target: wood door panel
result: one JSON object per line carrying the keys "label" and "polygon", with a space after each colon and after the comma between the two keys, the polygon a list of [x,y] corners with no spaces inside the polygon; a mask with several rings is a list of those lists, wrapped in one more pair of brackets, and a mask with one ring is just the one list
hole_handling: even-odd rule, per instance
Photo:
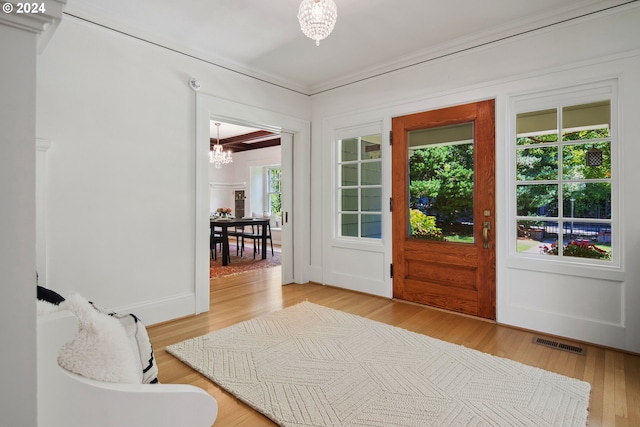
{"label": "wood door panel", "polygon": [[418,260],[408,260],[405,268],[407,280],[422,280],[426,282],[441,284],[446,284],[452,287],[477,291],[476,283],[477,269],[468,267],[461,267],[457,265],[444,265],[440,263]]}
{"label": "wood door panel", "polygon": [[479,315],[477,293],[475,290],[459,289],[452,290],[450,286],[408,279],[405,282],[405,299],[416,302],[467,314],[475,315]]}
{"label": "wood door panel", "polygon": [[453,250],[448,250],[440,245],[431,245],[427,243],[428,249],[425,249],[425,242],[418,248],[411,248],[412,244],[411,243],[407,243],[408,250],[405,251],[404,256],[404,260],[428,260],[431,262],[447,265],[452,265],[477,267],[478,261],[478,257],[475,251],[471,251],[463,249]]}

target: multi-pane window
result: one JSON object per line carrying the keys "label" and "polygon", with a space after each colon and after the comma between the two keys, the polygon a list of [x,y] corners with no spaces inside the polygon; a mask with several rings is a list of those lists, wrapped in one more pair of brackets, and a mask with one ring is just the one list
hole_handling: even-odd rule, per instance
{"label": "multi-pane window", "polygon": [[595,102],[560,104],[537,110],[517,113],[515,120],[515,156],[516,252],[577,262],[585,258],[611,262],[614,252],[614,216],[615,206],[612,201],[612,187],[615,179],[615,172],[612,168],[612,139],[611,100],[606,98]]}
{"label": "multi-pane window", "polygon": [[267,194],[268,212],[271,214],[276,214],[279,218],[281,215],[282,208],[281,201],[281,177],[282,173],[280,167],[268,167],[266,170],[267,177],[266,181],[267,185]]}
{"label": "multi-pane window", "polygon": [[382,167],[380,142],[381,134],[338,139],[338,166],[337,193],[338,235],[344,237],[369,238],[381,239],[382,234],[382,180],[381,175]]}

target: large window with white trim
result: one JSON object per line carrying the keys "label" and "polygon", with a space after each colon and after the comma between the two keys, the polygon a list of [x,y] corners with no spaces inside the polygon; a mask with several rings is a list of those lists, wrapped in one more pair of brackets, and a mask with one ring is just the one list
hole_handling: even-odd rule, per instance
{"label": "large window with white trim", "polygon": [[618,211],[616,192],[618,177],[615,158],[616,122],[613,118],[613,84],[602,87],[593,87],[516,102],[512,119],[514,132],[512,142],[513,161],[512,174],[515,230],[515,252],[519,256],[581,264],[614,265],[620,257],[615,248],[619,248],[616,218]]}
{"label": "large window with white trim", "polygon": [[343,237],[381,239],[382,235],[382,181],[381,134],[373,134],[361,136],[338,139],[337,172],[337,235]]}

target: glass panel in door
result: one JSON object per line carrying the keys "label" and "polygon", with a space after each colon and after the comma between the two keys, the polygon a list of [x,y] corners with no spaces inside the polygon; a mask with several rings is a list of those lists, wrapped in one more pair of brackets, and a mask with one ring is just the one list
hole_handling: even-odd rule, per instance
{"label": "glass panel in door", "polygon": [[474,135],[473,122],[408,131],[409,187],[409,238],[468,244],[474,244]]}

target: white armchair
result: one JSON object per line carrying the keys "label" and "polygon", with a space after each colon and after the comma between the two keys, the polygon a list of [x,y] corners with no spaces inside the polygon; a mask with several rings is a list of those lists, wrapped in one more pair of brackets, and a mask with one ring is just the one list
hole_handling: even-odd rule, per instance
{"label": "white armchair", "polygon": [[216,419],[218,410],[217,401],[205,391],[197,387],[188,385],[154,384],[125,384],[109,383],[92,380],[70,372],[60,367],[57,361],[58,351],[63,344],[72,340],[78,329],[78,319],[69,311],[64,310],[38,316],[37,334],[38,386],[38,427],[131,426],[141,427],[176,426],[211,426]]}

